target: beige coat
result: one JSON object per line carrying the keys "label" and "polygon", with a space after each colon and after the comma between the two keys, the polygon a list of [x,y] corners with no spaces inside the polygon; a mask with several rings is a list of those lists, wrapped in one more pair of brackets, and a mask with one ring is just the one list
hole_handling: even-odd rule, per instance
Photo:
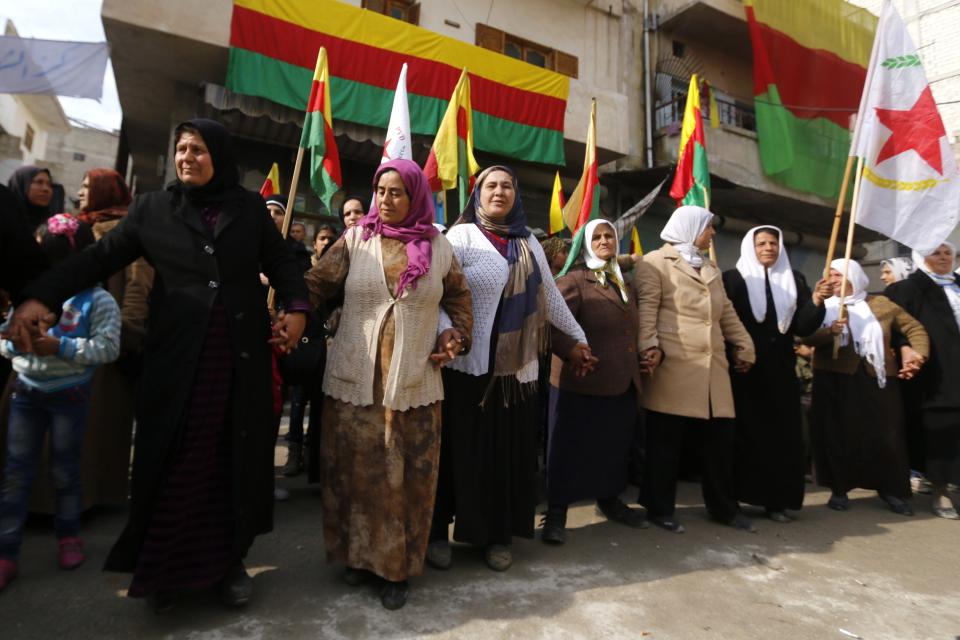
{"label": "beige coat", "polygon": [[639,308],[639,347],[641,351],[657,346],[663,351],[663,360],[652,376],[645,376],[640,402],[644,408],[658,412],[701,419],[735,417],[725,342],[729,342],[738,353],[740,360],[755,362],[754,344],[725,293],[720,271],[706,260],[699,274],[680,255],[672,245],[665,244],[662,248],[647,254],[637,266],[636,277]]}

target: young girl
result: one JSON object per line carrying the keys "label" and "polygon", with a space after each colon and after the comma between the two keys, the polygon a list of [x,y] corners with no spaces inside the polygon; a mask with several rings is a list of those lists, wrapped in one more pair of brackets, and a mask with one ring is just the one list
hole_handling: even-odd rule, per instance
{"label": "young girl", "polygon": [[[0,341],[0,353],[11,360],[16,374],[10,408],[6,463],[0,488],[0,591],[16,577],[24,522],[32,484],[37,471],[45,436],[49,432],[52,474],[57,494],[55,527],[59,545],[59,564],[62,569],[76,569],[85,559],[78,533],[81,511],[80,458],[89,400],[89,387],[95,368],[118,358],[121,321],[119,308],[111,295],[99,286],[81,292],[64,302],[59,322],[33,342],[33,353],[19,353],[8,339]],[[65,213],[50,218],[37,232],[38,242],[52,265],[95,241],[90,228]]]}

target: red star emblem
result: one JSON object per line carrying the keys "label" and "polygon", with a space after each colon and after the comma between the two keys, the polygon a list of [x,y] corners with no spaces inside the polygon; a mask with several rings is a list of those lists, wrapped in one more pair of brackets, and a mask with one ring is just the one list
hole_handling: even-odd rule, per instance
{"label": "red star emblem", "polygon": [[392,138],[387,138],[385,141],[382,153],[382,158],[390,159],[389,148],[392,141]]}
{"label": "red star emblem", "polygon": [[946,133],[929,86],[927,86],[910,110],[895,110],[875,108],[878,119],[886,127],[891,130],[891,134],[879,152],[877,164],[885,160],[912,149],[930,166],[942,175],[942,162],[940,140]]}

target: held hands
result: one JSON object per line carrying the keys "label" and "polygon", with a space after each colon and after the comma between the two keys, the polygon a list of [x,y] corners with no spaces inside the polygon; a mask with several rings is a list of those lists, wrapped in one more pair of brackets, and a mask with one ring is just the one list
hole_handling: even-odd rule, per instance
{"label": "held hands", "polygon": [[465,339],[461,332],[454,328],[444,330],[437,338],[435,353],[431,354],[430,358],[435,368],[438,368],[447,362],[454,360],[456,356],[464,350],[464,346]]}
{"label": "held hands", "polygon": [[37,300],[31,299],[26,301],[16,308],[6,331],[2,333],[3,338],[11,340],[18,351],[25,353],[31,353],[35,351],[34,345],[56,321],[56,317],[44,304]]}
{"label": "held hands", "polygon": [[661,362],[662,361],[663,353],[658,347],[651,347],[640,354],[640,367],[641,373],[652,375]]}
{"label": "held hands", "polygon": [[587,344],[581,343],[577,343],[571,350],[567,357],[567,362],[574,368],[576,377],[583,377],[592,371],[600,359],[593,356],[590,348]]}
{"label": "held hands", "polygon": [[274,337],[269,340],[270,344],[276,345],[283,353],[289,353],[294,350],[297,346],[305,328],[306,320],[306,315],[302,312],[287,313],[282,310],[277,313],[272,329]]}
{"label": "held hands", "polygon": [[833,296],[834,294],[833,287],[826,278],[821,278],[816,284],[813,293],[812,298],[815,305],[821,306],[825,300]]}
{"label": "held hands", "polygon": [[60,340],[54,337],[46,335],[42,335],[35,338],[33,342],[33,352],[39,356],[51,356],[59,354],[60,344]]}
{"label": "held hands", "polygon": [[733,366],[734,370],[739,373],[747,373],[752,367],[752,363],[742,360],[738,357],[734,355],[734,359]]}
{"label": "held hands", "polygon": [[899,379],[909,380],[915,377],[920,371],[925,361],[924,357],[917,353],[913,348],[908,345],[901,346],[902,367],[898,373]]}

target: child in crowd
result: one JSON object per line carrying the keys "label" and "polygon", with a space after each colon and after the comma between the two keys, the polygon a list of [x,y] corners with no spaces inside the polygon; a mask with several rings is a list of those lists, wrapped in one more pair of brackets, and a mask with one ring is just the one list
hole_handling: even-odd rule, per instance
{"label": "child in crowd", "polygon": [[[91,380],[98,365],[114,361],[119,355],[121,313],[113,297],[99,286],[81,292],[64,302],[59,322],[33,342],[33,353],[19,353],[8,339],[0,341],[0,353],[11,360],[16,375],[10,407],[6,460],[0,492],[0,591],[17,576],[22,533],[32,484],[37,472],[45,438],[48,432],[52,474],[57,494],[55,528],[59,544],[59,567],[72,570],[84,561],[83,543],[78,536],[82,505],[80,475],[80,457],[88,409]],[[37,238],[50,263],[54,264],[94,242],[91,229],[67,214],[57,214],[38,228]]]}

